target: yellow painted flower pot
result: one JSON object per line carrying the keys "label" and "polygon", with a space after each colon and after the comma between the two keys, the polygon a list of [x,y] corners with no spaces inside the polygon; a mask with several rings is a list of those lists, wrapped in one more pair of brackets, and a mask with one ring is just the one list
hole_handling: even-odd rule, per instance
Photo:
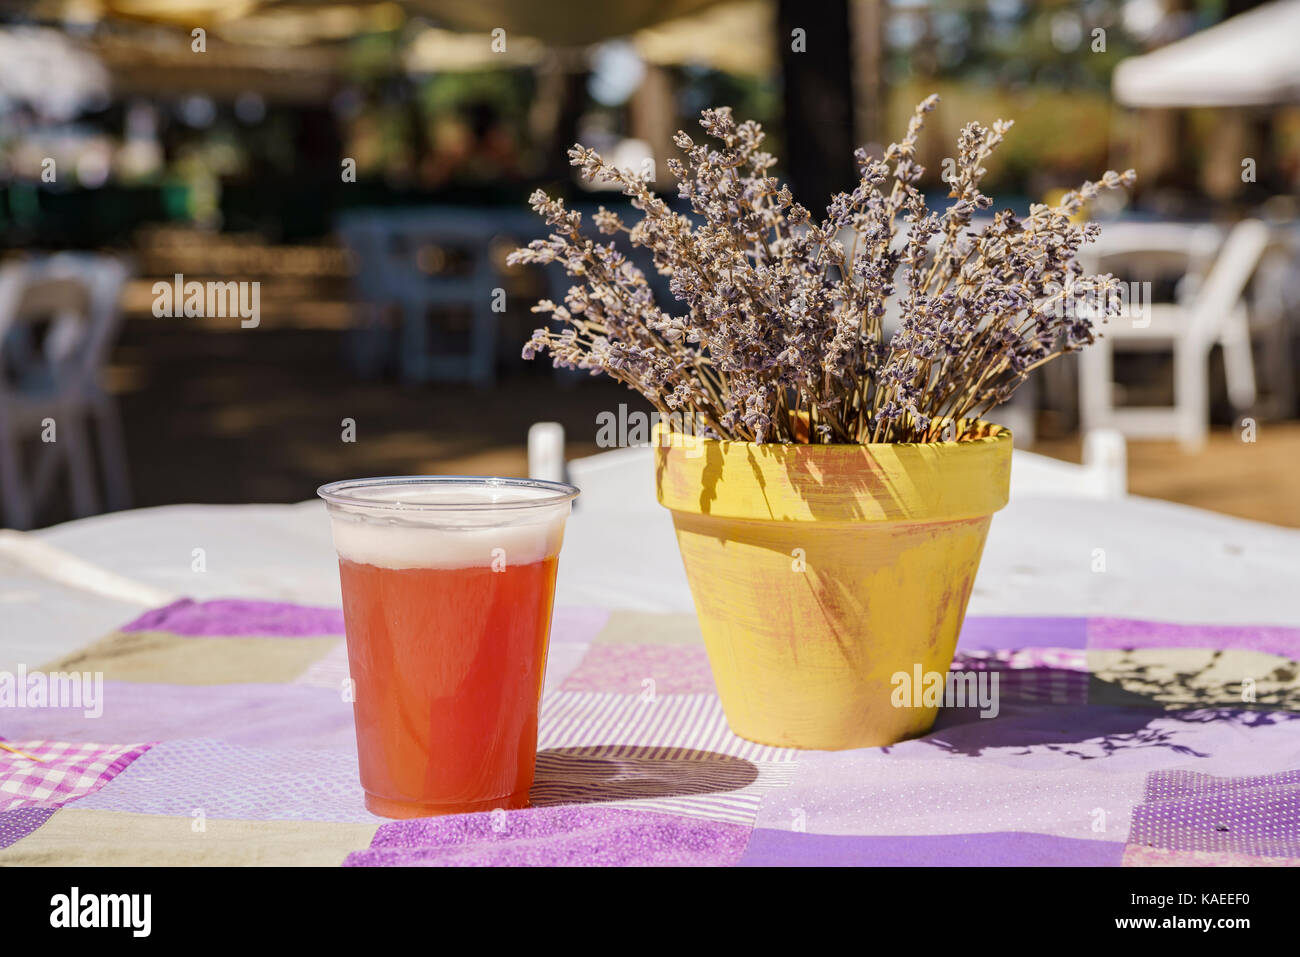
{"label": "yellow painted flower pot", "polygon": [[930,729],[938,708],[896,705],[896,673],[948,672],[992,515],[1008,502],[1012,433],[981,422],[978,439],[923,444],[789,445],[715,441],[658,430],[655,443],[658,500],[670,510],[719,695],[730,726],[739,736],[769,745],[819,749],[842,749],[887,745]]}

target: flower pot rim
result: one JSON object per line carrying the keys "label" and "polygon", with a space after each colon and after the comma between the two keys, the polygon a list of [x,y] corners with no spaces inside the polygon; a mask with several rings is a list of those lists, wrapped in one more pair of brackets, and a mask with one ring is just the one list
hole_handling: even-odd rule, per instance
{"label": "flower pot rim", "polygon": [[[673,429],[662,420],[654,424],[652,445],[667,448],[682,444],[695,442],[724,447],[751,447],[756,450],[785,450],[874,449],[896,449],[971,448],[1013,441],[1013,433],[1009,428],[987,420],[961,420],[970,422],[984,433],[972,438],[926,442],[815,443],[757,442],[742,440],[709,438]],[[680,440],[659,441],[661,436],[680,436]]]}
{"label": "flower pot rim", "polygon": [[990,423],[980,423],[989,434],[980,438],[950,442],[804,445],[711,440],[667,430],[659,422],[653,442],[658,503],[674,513],[675,521],[720,519],[753,522],[818,523],[824,526],[875,524],[928,524],[979,519],[999,510],[1008,503],[1012,445],[1011,431]]}

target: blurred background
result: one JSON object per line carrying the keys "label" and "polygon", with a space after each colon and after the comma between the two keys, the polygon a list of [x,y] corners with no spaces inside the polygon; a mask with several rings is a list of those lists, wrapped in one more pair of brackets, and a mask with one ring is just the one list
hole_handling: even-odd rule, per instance
{"label": "blurred background", "polygon": [[[1105,457],[1135,492],[1274,523],[1300,527],[1296,248],[1300,166],[1300,0],[731,0],[299,2],[295,0],[33,0],[0,3],[0,499],[5,527],[36,527],[107,509],[176,503],[291,502],[310,497],[319,482],[355,475],[421,473],[525,474],[528,427],[539,419],[561,423],[568,457],[597,452],[597,413],[647,407],[622,386],[519,359],[537,297],[561,298],[564,277],[504,265],[508,250],[543,233],[525,201],[539,185],[583,208],[620,203],[577,184],[564,153],[577,140],[665,182],[672,134],[710,105],[762,122],[797,198],[815,210],[853,180],[852,149],[899,138],[915,103],[932,91],[943,97],[923,139],[924,189],[943,207],[942,167],[965,121],[1016,120],[985,181],[998,206],[1021,211],[1109,168],[1139,170],[1137,190],[1088,212],[1106,225],[1088,263],[1148,289],[1151,309],[1109,331],[1102,347],[1050,366],[1000,414],[1026,448],[1075,462]],[[184,310],[187,283],[221,284],[231,308]]]}

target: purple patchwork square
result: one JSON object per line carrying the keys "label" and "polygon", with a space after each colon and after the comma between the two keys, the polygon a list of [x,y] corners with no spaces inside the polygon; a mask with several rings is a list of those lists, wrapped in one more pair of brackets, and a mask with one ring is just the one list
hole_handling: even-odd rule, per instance
{"label": "purple patchwork square", "polygon": [[163,631],[187,637],[310,637],[345,634],[341,608],[326,608],[278,602],[231,599],[223,599],[199,602],[191,599],[182,599],[167,606],[150,611],[121,628],[124,632],[147,631]]}
{"label": "purple patchwork square", "polygon": [[1016,649],[1030,647],[1086,648],[1088,630],[1088,618],[1065,617],[969,616],[964,621],[957,647],[964,651]]}
{"label": "purple patchwork square", "polygon": [[1120,866],[1124,850],[1122,843],[1019,832],[889,836],[828,835],[757,828],[741,861],[741,866],[897,866],[912,867],[961,866]]}
{"label": "purple patchwork square", "polygon": [[583,606],[558,606],[553,609],[550,639],[552,643],[563,642],[590,643],[605,626],[611,614],[605,609]]}
{"label": "purple patchwork square", "polygon": [[390,822],[379,827],[369,849],[350,854],[344,866],[647,866],[711,866],[736,864],[751,833],[747,826],[654,812],[591,806],[557,806],[511,812],[499,811]]}
{"label": "purple patchwork square", "polygon": [[1300,629],[1280,626],[1195,625],[1130,619],[1101,617],[1089,620],[1087,646],[1092,649],[1165,648],[1208,648],[1248,650],[1293,658],[1300,647]]}
{"label": "purple patchwork square", "polygon": [[17,708],[5,710],[6,733],[15,738],[77,741],[85,738],[120,741],[145,741],[162,735],[169,739],[212,737],[232,744],[279,749],[323,749],[356,750],[352,703],[345,701],[337,688],[267,684],[176,685],[135,682],[105,681],[103,687],[103,712],[98,718],[87,718],[81,710],[66,708]]}
{"label": "purple patchwork square", "polygon": [[1269,775],[1229,778],[1184,771],[1157,771],[1147,776],[1144,803],[1134,809],[1128,845],[1188,852],[1224,852],[1274,858],[1300,858],[1300,771],[1293,770]]}
{"label": "purple patchwork square", "polygon": [[1089,678],[1084,650],[1078,649],[1051,648],[1027,648],[1019,650],[983,651],[957,651],[950,670],[954,672],[996,672],[998,676],[998,692],[1001,702],[1052,705],[1086,705],[1088,701]]}
{"label": "purple patchwork square", "polygon": [[0,849],[9,847],[36,831],[56,812],[57,808],[46,806],[26,806],[0,812]]}
{"label": "purple patchwork square", "polygon": [[79,801],[78,807],[186,817],[201,809],[207,817],[226,819],[327,821],[368,823],[382,820],[366,810],[354,752],[243,747],[208,739],[168,740],[158,745],[105,788]]}

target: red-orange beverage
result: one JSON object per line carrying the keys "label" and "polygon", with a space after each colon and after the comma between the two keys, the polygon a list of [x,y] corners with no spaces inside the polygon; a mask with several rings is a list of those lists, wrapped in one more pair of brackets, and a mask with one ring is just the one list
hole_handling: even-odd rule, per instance
{"label": "red-orange beverage", "polygon": [[538,711],[544,675],[560,537],[575,489],[555,483],[449,478],[412,480],[370,480],[326,486],[339,562],[361,776],[367,808],[388,817],[409,817],[526,806],[535,764]]}
{"label": "red-orange beverage", "polygon": [[525,565],[452,569],[392,569],[340,560],[340,568],[351,672],[356,694],[354,709],[362,781],[367,793],[367,805],[376,813],[400,817],[411,804],[437,804],[430,811],[523,807],[532,781],[536,747],[538,706],[545,666],[556,561],[554,557]]}

